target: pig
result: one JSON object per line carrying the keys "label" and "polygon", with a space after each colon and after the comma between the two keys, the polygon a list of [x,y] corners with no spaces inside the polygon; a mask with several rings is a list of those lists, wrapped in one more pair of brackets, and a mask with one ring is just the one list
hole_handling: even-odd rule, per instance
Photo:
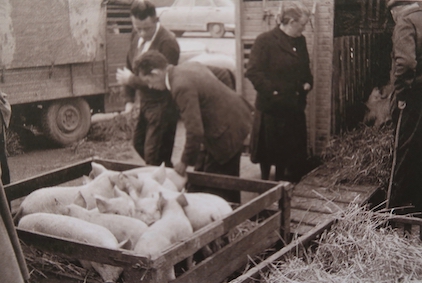
{"label": "pig", "polygon": [[365,104],[367,109],[364,118],[364,123],[369,125],[373,125],[375,128],[379,128],[392,120],[391,114],[394,101],[393,102],[392,96],[394,88],[391,83],[381,88],[376,87],[373,89],[366,103]]}
{"label": "pig", "polygon": [[87,221],[88,222],[100,225],[110,230],[119,242],[129,239],[134,247],[136,244],[140,236],[144,233],[148,226],[148,225],[141,221],[137,219],[130,217],[120,215],[100,213],[98,209],[88,210],[75,204],[71,204],[64,207],[60,214],[66,215]]}
{"label": "pig", "polygon": [[97,195],[95,197],[96,201],[96,205],[100,213],[114,214],[132,217],[135,215],[135,203],[131,197],[126,193],[122,191],[116,187],[114,187],[116,197],[112,198],[105,198],[101,196]]}
{"label": "pig", "polygon": [[[161,218],[151,225],[140,237],[134,249],[134,252],[142,256],[154,258],[158,257],[162,252],[173,244],[188,238],[193,232],[192,227],[184,212],[183,207],[187,205],[187,201],[183,193],[178,195],[166,198],[163,196],[162,192],[158,192],[151,197],[156,199],[161,214]],[[168,280],[175,280],[174,268],[169,266],[166,272]]]}
{"label": "pig", "polygon": [[79,186],[63,187],[59,186],[43,188],[34,191],[27,196],[21,204],[17,212],[14,217],[15,224],[17,224],[20,218],[25,215],[37,212],[57,213],[57,212],[61,207],[75,202],[79,202],[82,198],[85,203],[87,208],[91,209],[96,207],[94,195],[100,195],[104,197],[113,197],[114,193],[112,185],[107,174],[100,174],[98,177],[84,185]]}
{"label": "pig", "polygon": [[[209,193],[184,193],[185,197],[187,201],[187,205],[183,207],[184,211],[192,226],[194,232],[214,221],[222,218],[232,212],[232,208],[227,201],[220,197]],[[136,218],[141,220],[150,225],[161,217],[158,198],[141,198],[134,202],[137,209]],[[162,191],[163,195],[170,197],[170,196],[174,197],[180,194],[166,191]]]}
{"label": "pig", "polygon": [[[43,233],[54,236],[64,238],[105,248],[112,249],[130,248],[130,241],[126,241],[119,244],[114,235],[106,228],[83,220],[68,216],[40,212],[24,216],[19,222],[18,227],[22,229]],[[109,283],[116,282],[123,270],[123,268],[92,262],[87,263],[86,261],[82,260],[81,262],[83,266],[92,266],[100,275],[104,282]]]}
{"label": "pig", "polygon": [[[148,166],[136,168],[128,170],[122,172],[127,175],[136,177],[139,175],[153,174],[151,177],[155,179],[162,184],[166,181],[164,180],[167,179],[173,183],[176,187],[178,191],[182,191],[185,186],[187,182],[187,177],[179,175],[174,169],[165,167],[163,163],[161,166]],[[91,165],[92,169],[90,175],[91,178],[94,178],[99,175],[107,171],[113,174],[119,174],[120,172],[106,169],[103,165],[92,161]],[[165,178],[163,178],[163,173],[165,173]]]}

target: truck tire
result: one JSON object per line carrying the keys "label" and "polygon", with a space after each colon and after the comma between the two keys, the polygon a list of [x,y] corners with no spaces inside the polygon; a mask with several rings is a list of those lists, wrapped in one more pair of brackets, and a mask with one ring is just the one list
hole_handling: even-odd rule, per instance
{"label": "truck tire", "polygon": [[208,25],[208,30],[213,38],[221,38],[223,37],[225,33],[225,29],[223,24],[219,23],[212,23]]}
{"label": "truck tire", "polygon": [[87,134],[90,128],[91,122],[91,114],[89,105],[85,99],[81,98],[73,98],[75,99],[70,99],[54,101],[43,110],[42,119],[42,127],[45,135],[54,142],[62,146],[66,146],[84,138]]}

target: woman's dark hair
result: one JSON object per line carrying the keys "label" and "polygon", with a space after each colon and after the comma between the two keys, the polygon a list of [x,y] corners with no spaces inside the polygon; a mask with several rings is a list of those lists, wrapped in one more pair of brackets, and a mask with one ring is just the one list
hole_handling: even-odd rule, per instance
{"label": "woman's dark hair", "polygon": [[140,72],[143,75],[147,75],[151,74],[151,71],[155,69],[161,69],[161,70],[166,68],[168,64],[167,59],[159,52],[155,50],[151,50],[144,53],[140,56],[135,59],[134,64],[134,68],[133,68],[135,75],[139,75]]}
{"label": "woman's dark hair", "polygon": [[130,11],[131,15],[140,20],[144,20],[149,17],[156,17],[156,12],[155,5],[149,1],[147,0],[134,0],[131,6],[131,7]]}

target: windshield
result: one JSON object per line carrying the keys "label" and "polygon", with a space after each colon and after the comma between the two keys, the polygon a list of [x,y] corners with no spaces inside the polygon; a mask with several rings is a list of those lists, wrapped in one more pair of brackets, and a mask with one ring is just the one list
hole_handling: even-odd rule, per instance
{"label": "windshield", "polygon": [[232,0],[214,0],[216,6],[221,7],[229,7],[234,6],[234,4]]}

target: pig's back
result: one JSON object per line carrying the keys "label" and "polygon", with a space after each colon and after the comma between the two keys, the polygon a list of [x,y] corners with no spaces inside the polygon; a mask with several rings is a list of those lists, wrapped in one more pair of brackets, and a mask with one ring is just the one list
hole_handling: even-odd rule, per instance
{"label": "pig's back", "polygon": [[19,223],[18,227],[27,230],[43,233],[54,236],[75,240],[81,242],[100,246],[113,249],[117,247],[118,243],[114,235],[106,228],[80,219],[68,216],[45,213],[33,213],[22,218]]}

